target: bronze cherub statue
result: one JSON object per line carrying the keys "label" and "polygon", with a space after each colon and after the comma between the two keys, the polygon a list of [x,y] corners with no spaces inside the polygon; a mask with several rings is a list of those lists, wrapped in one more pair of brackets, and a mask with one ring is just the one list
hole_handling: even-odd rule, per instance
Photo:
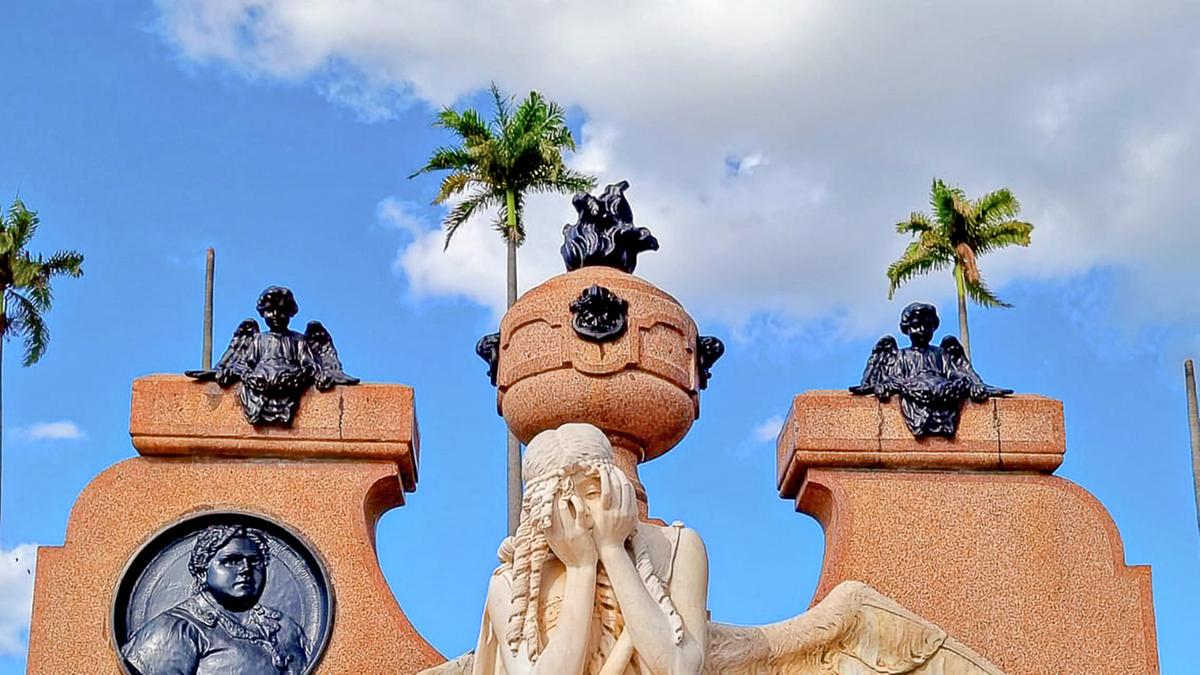
{"label": "bronze cherub statue", "polygon": [[940,324],[935,306],[923,303],[912,303],[902,311],[900,330],[911,339],[911,346],[900,350],[894,337],[886,335],[878,341],[869,358],[860,384],[849,388],[851,393],[859,395],[874,395],[883,401],[894,395],[900,396],[901,412],[907,426],[914,436],[953,436],[957,429],[962,403],[968,399],[978,402],[1013,393],[1011,389],[1003,389],[986,384],[972,367],[959,340],[953,336],[945,336],[938,347],[930,344],[934,333]]}
{"label": "bronze cherub statue", "polygon": [[215,367],[210,370],[186,371],[186,375],[203,381],[214,381],[224,387],[241,381],[240,398],[247,420],[254,425],[289,426],[299,405],[300,398],[307,388],[315,385],[318,390],[326,391],[339,384],[352,385],[360,381],[344,372],[330,334],[320,322],[310,321],[303,335],[288,328],[291,319],[299,310],[291,290],[274,286],[266,289],[258,299],[257,310],[268,325],[268,333],[261,332],[258,323],[251,318],[241,322],[236,330],[228,348]]}

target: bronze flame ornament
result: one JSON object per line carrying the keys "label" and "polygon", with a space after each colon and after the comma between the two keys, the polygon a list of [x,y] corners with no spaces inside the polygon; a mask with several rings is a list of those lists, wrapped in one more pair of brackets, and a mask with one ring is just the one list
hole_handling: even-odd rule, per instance
{"label": "bronze flame ornament", "polygon": [[567,270],[571,271],[588,266],[606,266],[632,273],[636,266],[638,253],[659,249],[658,241],[647,228],[634,226],[632,210],[623,192],[630,186],[626,180],[607,186],[599,199],[587,193],[576,194],[572,202],[578,213],[578,222],[564,226],[564,242],[560,250]]}

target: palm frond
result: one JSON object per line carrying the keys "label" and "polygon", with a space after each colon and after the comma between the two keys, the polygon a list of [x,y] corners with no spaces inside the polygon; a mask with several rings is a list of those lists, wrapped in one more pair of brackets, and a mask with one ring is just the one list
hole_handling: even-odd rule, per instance
{"label": "palm frond", "polygon": [[444,250],[449,246],[451,240],[458,228],[480,210],[492,207],[503,202],[502,198],[498,198],[494,192],[482,190],[478,190],[454,206],[446,216],[443,222],[443,227],[446,231]]}
{"label": "palm frond", "polygon": [[436,149],[432,152],[426,164],[409,175],[410,179],[430,172],[447,170],[452,171],[465,171],[473,168],[477,163],[472,153],[462,148],[445,146]]}
{"label": "palm frond", "polygon": [[27,294],[39,311],[44,312],[49,311],[53,303],[53,295],[48,276],[44,276],[25,286],[24,288],[18,287]]}
{"label": "palm frond", "polygon": [[954,257],[954,246],[946,234],[939,229],[932,229],[921,233],[917,240],[921,247],[934,253],[935,254],[952,260]]}
{"label": "palm frond", "polygon": [[896,231],[901,234],[918,234],[932,229],[932,224],[927,214],[914,211],[910,215],[908,220],[897,223],[895,227]]}
{"label": "palm frond", "polygon": [[941,250],[924,246],[920,240],[909,244],[900,259],[889,265],[886,273],[889,280],[889,288],[888,295],[889,299],[893,298],[896,291],[902,284],[920,275],[939,270],[944,269],[953,263],[953,258]]}
{"label": "palm frond", "polygon": [[503,137],[505,131],[509,129],[511,125],[511,100],[508,96],[503,95],[496,83],[492,81],[489,90],[493,98],[494,108],[494,118],[496,126],[500,131]]}
{"label": "palm frond", "polygon": [[1025,247],[1029,246],[1031,242],[1031,236],[1034,226],[1030,223],[1012,220],[990,224],[986,224],[980,227],[976,252],[981,254],[1015,245]]}
{"label": "palm frond", "polygon": [[538,193],[549,193],[572,194],[593,190],[596,185],[596,179],[588,174],[576,170],[564,168],[553,175],[540,176],[537,180],[528,186],[528,190]]}
{"label": "palm frond", "polygon": [[471,187],[473,183],[477,182],[476,177],[470,173],[461,171],[457,171],[447,175],[442,181],[437,194],[431,203],[436,204],[443,204],[449,199]]}
{"label": "palm frond", "polygon": [[21,250],[30,242],[37,231],[40,220],[36,212],[29,210],[21,200],[17,197],[9,208],[5,224],[11,236],[13,250]]}
{"label": "palm frond", "polygon": [[46,272],[48,277],[65,276],[77,278],[83,275],[82,265],[85,257],[77,251],[65,250],[58,250],[41,264]]}
{"label": "palm frond", "polygon": [[461,112],[456,111],[449,107],[445,107],[439,113],[433,126],[449,130],[464,140],[469,145],[481,142],[493,136],[492,130],[475,109],[469,108]]}
{"label": "palm frond", "polygon": [[975,209],[978,215],[978,220],[981,225],[987,225],[1014,219],[1019,213],[1021,208],[1018,201],[1009,189],[1001,188],[985,195],[975,201]]}
{"label": "palm frond", "polygon": [[25,349],[23,360],[23,366],[28,367],[36,363],[45,353],[50,337],[49,330],[35,302],[21,293],[15,292],[11,290],[5,295],[9,305],[9,317],[8,332],[19,334],[23,338]]}
{"label": "palm frond", "polygon": [[982,306],[992,308],[1009,308],[1013,305],[1002,301],[987,287],[983,279],[981,277],[976,283],[964,278],[964,286],[966,291],[966,295],[975,303]]}

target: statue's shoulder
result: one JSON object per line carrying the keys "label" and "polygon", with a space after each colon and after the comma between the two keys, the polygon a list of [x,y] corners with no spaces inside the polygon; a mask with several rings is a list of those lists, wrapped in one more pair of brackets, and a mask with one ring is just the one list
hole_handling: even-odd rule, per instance
{"label": "statue's shoulder", "polygon": [[668,578],[672,575],[672,569],[679,564],[695,564],[702,561],[707,564],[707,554],[702,538],[696,530],[685,526],[682,522],[677,521],[669,525],[663,525],[641,522],[637,525],[637,536],[643,543],[658,573]]}
{"label": "statue's shoulder", "polygon": [[194,663],[201,653],[207,649],[207,638],[204,632],[213,625],[205,622],[206,617],[196,611],[196,603],[189,599],[157,615],[137,630],[127,643],[122,647],[122,655],[141,672],[176,672],[166,668]]}

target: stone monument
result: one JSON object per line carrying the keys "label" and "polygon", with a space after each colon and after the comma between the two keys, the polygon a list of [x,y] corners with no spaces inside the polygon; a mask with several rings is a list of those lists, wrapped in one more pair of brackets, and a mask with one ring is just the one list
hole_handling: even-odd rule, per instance
{"label": "stone monument", "polygon": [[314,345],[328,357],[333,343],[310,329],[317,341],[308,345],[281,322],[278,341],[254,347],[258,364],[279,357],[263,369],[262,387],[249,398],[254,408],[287,414],[291,398],[275,397],[276,383],[314,378],[305,385],[329,385],[325,393],[298,391],[286,427],[280,419],[254,419],[243,391],[221,388],[222,364],[208,383],[176,375],[152,375],[133,382],[130,433],[138,456],[109,467],[85,488],[72,509],[63,546],[39,549],[28,660],[30,674],[267,673],[271,674],[415,672],[444,660],[414,629],[397,604],[379,568],[374,543],[375,526],[382,513],[404,503],[404,494],[417,488],[419,441],[412,388],[401,385],[318,382],[315,378],[342,372],[340,366],[313,367]]}
{"label": "stone monument", "polygon": [[1126,567],[1117,530],[1101,505],[1080,487],[1052,475],[1066,452],[1062,404],[987,385],[953,337],[931,346],[937,311],[921,303],[905,309],[901,324],[913,345],[902,350],[890,335],[875,345],[860,383],[847,391],[811,391],[796,396],[778,439],[778,492],[826,529],[825,561],[813,603],[789,620],[765,626],[735,626],[713,621],[708,612],[708,559],[701,533],[652,517],[637,467],[674,449],[700,415],[700,398],[724,349],[668,294],[633,274],[639,254],[659,248],[648,228],[635,226],[624,182],[574,199],[579,221],[564,227],[566,272],[526,292],[476,347],[497,390],[497,411],[526,448],[520,527],[500,544],[496,571],[471,581],[487,588],[476,649],[448,661],[421,638],[397,605],[378,567],[374,546],[375,522],[416,487],[419,446],[412,390],[402,385],[362,384],[345,374],[329,333],[316,321],[302,334],[287,328],[298,307],[287,289],[268,288],[257,305],[270,330],[243,321],[216,369],[134,381],[130,431],[138,456],[107,469],[84,489],[71,514],[64,546],[40,548],[29,656],[31,673],[198,674],[400,673],[605,675],[655,673],[969,675],[1158,671],[1148,567]]}

